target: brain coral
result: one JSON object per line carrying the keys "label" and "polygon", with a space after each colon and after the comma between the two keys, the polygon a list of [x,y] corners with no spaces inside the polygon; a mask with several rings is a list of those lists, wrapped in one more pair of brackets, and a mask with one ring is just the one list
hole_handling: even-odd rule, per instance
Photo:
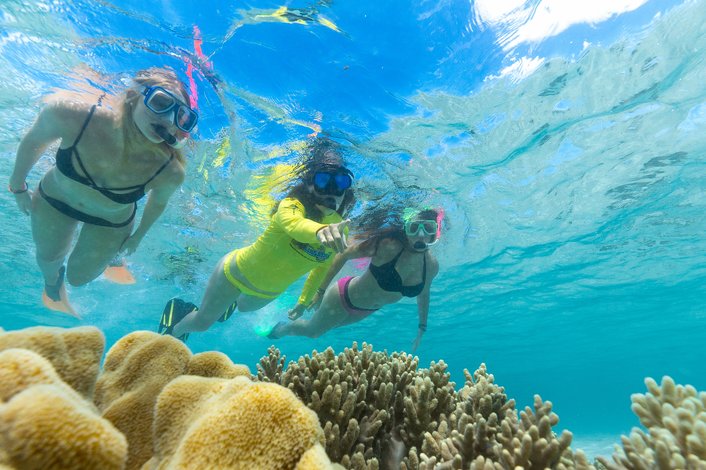
{"label": "brain coral", "polygon": [[315,413],[304,406],[290,390],[274,384],[252,383],[248,378],[238,377],[231,380],[190,376],[183,376],[169,384],[159,397],[155,418],[156,456],[146,468],[195,469],[227,468],[232,469],[294,469],[306,451],[317,443],[323,443],[323,433]]}
{"label": "brain coral", "polygon": [[64,387],[69,388],[61,379],[52,366],[45,358],[34,352],[23,349],[8,349],[0,353],[0,403],[9,401],[13,396],[31,386],[39,384],[56,384]]}
{"label": "brain coral", "polygon": [[0,332],[0,351],[12,348],[20,348],[33,351],[49,360],[58,374],[66,383],[83,396],[91,399],[99,369],[100,361],[105,345],[105,339],[102,333],[95,327],[83,327],[67,329],[52,327],[33,327],[22,330],[7,332]]}
{"label": "brain coral", "polygon": [[97,381],[95,393],[95,402],[105,418],[109,420],[126,436],[129,443],[128,469],[138,468],[151,458],[153,451],[152,429],[154,408],[157,397],[167,383],[184,373],[191,358],[191,353],[184,344],[172,337],[144,331],[136,331],[122,338],[108,351],[104,365],[104,372]]}
{"label": "brain coral", "polygon": [[185,374],[206,377],[233,378],[238,376],[251,377],[250,369],[244,365],[237,365],[232,362],[226,354],[216,351],[208,351],[203,353],[195,354],[190,360]]}
{"label": "brain coral", "polygon": [[0,405],[0,454],[5,454],[5,463],[20,469],[33,470],[70,469],[74,468],[104,470],[124,468],[127,454],[127,444],[124,436],[113,427],[111,423],[99,416],[90,404],[68,387],[49,384],[33,385],[17,394],[9,401]]}

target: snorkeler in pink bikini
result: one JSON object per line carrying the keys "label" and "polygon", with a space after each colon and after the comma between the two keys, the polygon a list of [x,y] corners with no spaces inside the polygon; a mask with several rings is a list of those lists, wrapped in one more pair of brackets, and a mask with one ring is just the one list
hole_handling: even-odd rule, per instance
{"label": "snorkeler in pink bikini", "polygon": [[[299,303],[290,313],[291,322],[279,322],[267,336],[273,340],[289,335],[317,337],[334,328],[358,322],[385,306],[399,301],[404,297],[417,298],[419,320],[418,333],[413,345],[413,351],[417,348],[427,327],[431,285],[439,269],[438,262],[428,249],[439,241],[442,215],[439,210],[430,209],[421,211],[406,210],[403,227],[396,226],[379,231],[363,242],[348,248],[336,257],[309,308],[317,308],[310,320],[298,319],[307,307]],[[370,256],[371,262],[362,276],[345,276],[329,287],[333,279],[348,260]]]}

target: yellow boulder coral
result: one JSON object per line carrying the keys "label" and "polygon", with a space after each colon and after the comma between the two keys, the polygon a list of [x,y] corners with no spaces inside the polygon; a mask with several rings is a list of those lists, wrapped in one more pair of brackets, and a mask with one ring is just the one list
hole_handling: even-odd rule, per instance
{"label": "yellow boulder coral", "polygon": [[87,470],[94,469],[99,470],[122,469],[125,464],[127,453],[127,444],[125,438],[106,420],[97,415],[88,403],[67,387],[43,384],[32,386],[17,394],[8,402],[0,405],[0,448],[5,455],[6,463],[17,468],[28,470],[44,470],[78,468]]}
{"label": "yellow boulder coral", "polygon": [[192,423],[205,414],[209,413],[214,405],[253,384],[250,380],[244,377],[238,377],[231,380],[219,378],[209,378],[193,376],[181,376],[169,383],[163,390],[158,399],[155,411],[154,431],[155,437],[155,464],[161,462],[161,469],[175,453],[179,445]]}
{"label": "yellow boulder coral", "polygon": [[342,470],[346,468],[338,464],[332,464],[322,445],[317,443],[311,448],[305,452],[295,468],[295,470]]}
{"label": "yellow boulder coral", "polygon": [[99,371],[100,361],[105,345],[105,339],[102,333],[96,327],[83,327],[67,329],[52,327],[34,327],[16,331],[0,332],[0,351],[12,348],[20,348],[34,351],[49,361],[62,379],[70,386],[84,397],[91,399]]}
{"label": "yellow boulder coral", "polygon": [[275,384],[253,383],[241,376],[228,380],[224,379],[183,376],[166,386],[159,399],[155,417],[156,452],[155,459],[146,468],[195,469],[294,469],[306,451],[317,443],[323,443],[323,433],[316,414],[299,401],[290,390]]}
{"label": "yellow boulder coral", "polygon": [[104,372],[97,381],[95,393],[95,402],[105,418],[111,421],[126,437],[129,443],[128,469],[139,468],[152,457],[153,449],[152,429],[154,408],[157,397],[167,383],[184,373],[192,355],[185,345],[171,336],[162,336],[152,332],[136,331],[122,338],[108,351],[104,365]]}
{"label": "yellow boulder coral", "polygon": [[0,403],[8,401],[15,395],[21,392],[32,385],[43,384],[55,384],[69,388],[61,379],[52,366],[46,359],[34,352],[23,349],[8,349],[0,353]]}
{"label": "yellow boulder coral", "polygon": [[189,375],[196,375],[204,377],[217,377],[230,379],[238,376],[251,377],[250,369],[247,366],[234,364],[226,354],[216,351],[209,351],[194,355],[191,359],[185,373]]}

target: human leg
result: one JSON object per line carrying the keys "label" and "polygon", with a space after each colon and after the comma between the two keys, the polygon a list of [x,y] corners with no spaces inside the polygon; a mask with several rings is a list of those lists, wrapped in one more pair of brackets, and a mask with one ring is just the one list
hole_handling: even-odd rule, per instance
{"label": "human leg", "polygon": [[78,221],[60,212],[46,202],[38,191],[33,194],[32,202],[31,223],[33,239],[36,247],[36,261],[43,275],[45,284],[42,300],[44,304],[48,309],[64,313],[79,318],[79,316],[69,302],[64,281],[65,268],[64,262],[71,248]]}
{"label": "human leg", "polygon": [[177,337],[190,332],[207,330],[229,307],[239,299],[241,295],[241,291],[230,282],[224,273],[224,265],[229,255],[225,255],[219,262],[211,275],[199,309],[191,312],[175,325],[172,334]]}
{"label": "human leg", "polygon": [[51,286],[56,284],[59,279],[59,272],[71,248],[74,234],[79,222],[63,214],[52,207],[40,196],[39,192],[34,192],[32,200],[31,224],[33,237],[36,247],[36,259],[39,267],[42,272],[46,284]]}
{"label": "human leg", "polygon": [[298,319],[291,322],[281,322],[276,325],[268,337],[272,339],[276,339],[285,336],[306,336],[312,338],[317,338],[331,329],[341,325],[349,315],[342,305],[340,300],[339,289],[343,287],[332,285],[326,291],[320,306],[314,313],[310,319]]}
{"label": "human leg", "polygon": [[130,234],[132,230],[132,222],[123,227],[106,227],[88,224],[83,224],[76,244],[69,257],[67,264],[67,281],[74,286],[84,285],[100,276],[117,253],[125,240]]}

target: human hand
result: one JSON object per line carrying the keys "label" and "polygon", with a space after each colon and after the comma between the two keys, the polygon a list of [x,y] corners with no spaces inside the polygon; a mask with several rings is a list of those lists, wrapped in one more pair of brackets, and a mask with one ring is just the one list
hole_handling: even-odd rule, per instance
{"label": "human hand", "polygon": [[17,205],[21,211],[27,215],[31,214],[32,206],[32,192],[28,190],[23,192],[14,194]]}
{"label": "human hand", "polygon": [[350,219],[347,219],[341,222],[328,225],[318,230],[316,234],[319,241],[321,243],[325,246],[334,250],[338,253],[342,252],[347,248],[347,243],[345,233],[345,229],[350,223]]}
{"label": "human hand", "polygon": [[308,305],[307,310],[317,310],[320,306],[322,302],[325,291],[321,289],[319,289],[314,296],[310,304]]}
{"label": "human hand", "polygon": [[125,253],[125,255],[130,255],[134,253],[138,247],[143,237],[133,234],[126,239],[121,246],[120,251]]}
{"label": "human hand", "polygon": [[297,319],[303,315],[306,308],[305,304],[297,303],[288,313],[288,318],[293,321]]}
{"label": "human hand", "polygon": [[417,337],[415,339],[412,343],[412,353],[415,353],[419,346],[420,346],[422,338],[424,331],[420,330],[419,329]]}

